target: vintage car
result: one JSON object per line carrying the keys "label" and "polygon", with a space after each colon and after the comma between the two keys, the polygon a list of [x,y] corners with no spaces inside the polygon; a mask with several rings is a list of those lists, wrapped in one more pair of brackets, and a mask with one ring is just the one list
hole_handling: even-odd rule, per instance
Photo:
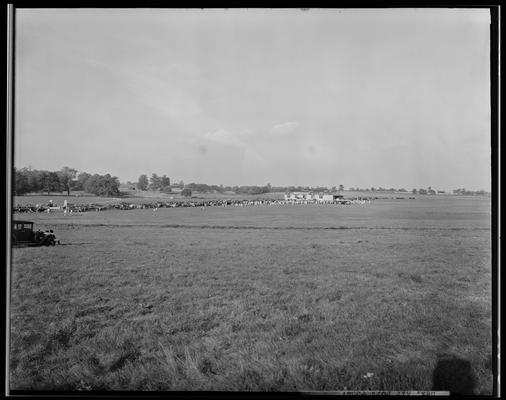
{"label": "vintage car", "polygon": [[44,232],[40,231],[41,230],[34,231],[33,227],[35,223],[29,221],[12,220],[12,245],[27,244],[33,246],[53,246],[58,242],[52,230]]}

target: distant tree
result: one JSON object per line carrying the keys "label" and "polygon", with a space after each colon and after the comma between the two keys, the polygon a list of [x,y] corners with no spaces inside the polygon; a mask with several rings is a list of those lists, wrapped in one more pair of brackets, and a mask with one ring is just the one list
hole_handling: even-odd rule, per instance
{"label": "distant tree", "polygon": [[95,175],[90,175],[86,180],[83,188],[86,192],[95,194],[98,190],[99,181],[99,175],[97,174],[93,174]]}
{"label": "distant tree", "polygon": [[84,190],[85,183],[91,176],[90,174],[85,172],[81,172],[77,177],[77,181],[75,182],[74,183],[74,190]]}
{"label": "distant tree", "polygon": [[407,190],[403,188],[402,188],[397,191],[402,192],[404,193],[408,191]]}
{"label": "distant tree", "polygon": [[30,192],[30,188],[27,175],[23,170],[16,170],[14,167],[13,187],[13,191],[15,195],[23,195]]}
{"label": "distant tree", "polygon": [[256,195],[260,194],[267,193],[270,191],[269,186],[242,186],[238,187],[234,187],[234,192],[238,194],[245,194]]}
{"label": "distant tree", "polygon": [[155,173],[153,173],[150,179],[150,184],[149,186],[150,190],[154,190],[155,191],[160,189],[161,185],[161,178]]}
{"label": "distant tree", "polygon": [[415,194],[419,193],[418,192],[417,189],[412,189],[412,193]]}
{"label": "distant tree", "polygon": [[62,191],[62,187],[59,176],[56,172],[53,172],[43,171],[43,174],[41,175],[42,179],[42,187],[45,192],[49,195],[51,191],[52,192],[60,192]]}
{"label": "distant tree", "polygon": [[427,194],[427,190],[422,188],[418,190],[418,193],[421,195],[425,195]]}
{"label": "distant tree", "polygon": [[29,167],[29,168],[25,169],[25,168],[22,169],[23,173],[27,178],[27,185],[28,183],[29,192],[38,192],[42,190],[42,171],[34,170]]}
{"label": "distant tree", "polygon": [[188,188],[184,188],[181,192],[181,196],[182,195],[186,197],[191,197],[192,193],[192,190]]}
{"label": "distant tree", "polygon": [[151,177],[149,179],[149,190],[156,190],[159,186],[159,178],[157,174],[156,173],[152,173]]}
{"label": "distant tree", "polygon": [[148,178],[146,174],[143,174],[139,176],[137,184],[137,188],[144,191],[147,190],[149,183]]}
{"label": "distant tree", "polygon": [[67,191],[67,195],[70,196],[70,191],[72,187],[73,190],[74,185],[73,185],[77,174],[77,170],[74,169],[67,166],[64,166],[58,173],[59,178],[63,189]]}
{"label": "distant tree", "polygon": [[160,185],[159,190],[164,193],[171,193],[172,191],[170,184],[170,178],[165,175],[163,175],[160,179]]}
{"label": "distant tree", "polygon": [[100,196],[115,196],[120,194],[119,189],[119,181],[117,177],[112,177],[109,173],[103,176],[101,175],[95,174],[89,177],[85,183],[85,190],[90,193]]}
{"label": "distant tree", "polygon": [[340,184],[339,187],[339,191],[344,191],[344,185]]}
{"label": "distant tree", "polygon": [[163,175],[160,179],[160,183],[161,189],[165,189],[169,187],[170,187],[170,178],[165,175]]}

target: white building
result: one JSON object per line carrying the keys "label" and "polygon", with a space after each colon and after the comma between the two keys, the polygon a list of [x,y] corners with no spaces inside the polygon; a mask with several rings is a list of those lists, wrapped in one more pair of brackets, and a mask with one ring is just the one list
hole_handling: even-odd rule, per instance
{"label": "white building", "polygon": [[285,193],[284,197],[285,201],[300,202],[315,202],[330,203],[343,198],[343,196],[338,194],[332,193],[325,193],[319,192],[321,193],[307,192],[291,192],[289,193]]}

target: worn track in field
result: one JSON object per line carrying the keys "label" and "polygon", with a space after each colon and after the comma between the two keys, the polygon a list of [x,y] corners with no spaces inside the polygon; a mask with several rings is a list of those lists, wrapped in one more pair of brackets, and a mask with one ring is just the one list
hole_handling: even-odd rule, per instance
{"label": "worn track in field", "polygon": [[179,228],[188,229],[229,229],[252,230],[404,230],[427,231],[472,231],[474,230],[487,231],[491,228],[483,227],[396,227],[394,226],[390,227],[386,226],[374,227],[359,226],[355,227],[349,226],[263,226],[245,225],[241,226],[225,225],[202,225],[180,224],[123,224],[86,223],[82,224],[65,224],[70,227],[98,227],[121,228],[143,227],[148,228],[170,228],[175,229]]}

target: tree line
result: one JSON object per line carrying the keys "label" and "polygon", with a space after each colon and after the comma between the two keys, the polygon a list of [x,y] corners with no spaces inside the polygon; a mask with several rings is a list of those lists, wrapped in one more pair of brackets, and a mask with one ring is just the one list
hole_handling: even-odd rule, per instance
{"label": "tree line", "polygon": [[79,173],[76,169],[65,166],[58,171],[39,170],[30,168],[13,169],[13,191],[15,195],[23,195],[29,193],[41,193],[62,192],[66,191],[68,196],[72,191],[82,191],[100,196],[116,196],[120,194],[119,188],[120,184],[118,178],[107,174],[103,175],[84,172]]}
{"label": "tree line", "polygon": [[213,192],[221,193],[228,192],[233,192],[237,194],[251,194],[255,195],[272,192],[272,188],[270,184],[263,186],[234,186],[212,185],[197,183],[193,183],[186,184],[182,181],[171,186],[169,177],[165,175],[160,177],[154,172],[150,178],[145,174],[140,175],[137,184],[136,183],[137,189],[145,191],[146,190],[158,191],[170,193],[172,191],[172,187],[177,187],[182,189],[182,195],[186,196],[190,196],[192,192],[208,193]]}
{"label": "tree line", "polygon": [[[255,195],[274,192],[283,192],[306,191],[324,192],[331,191],[336,191],[338,190],[335,186],[330,189],[322,186],[313,187],[307,186],[288,186],[284,187],[280,186],[273,186],[269,183],[262,186],[255,185],[245,186],[235,186],[211,185],[199,183],[192,183],[184,185],[182,180],[178,186],[179,187],[193,191],[203,193],[215,192],[220,193],[231,192],[237,194],[244,194]],[[344,190],[344,186],[339,184],[339,190],[343,190]]]}
{"label": "tree line", "polygon": [[241,194],[256,195],[273,192],[274,191],[270,184],[263,186],[234,186],[212,185],[193,183],[184,185],[182,195],[191,195],[191,192],[194,191],[202,193],[215,192],[219,193],[232,192],[236,194]]}
{"label": "tree line", "polygon": [[[350,187],[349,191],[372,192],[386,192],[393,193],[397,192],[402,193],[409,193],[405,188],[401,188],[397,189],[393,188],[373,187],[364,189],[360,188],[356,188]],[[446,192],[442,190],[435,190],[430,186],[427,188],[421,188],[417,189],[415,188],[410,191],[413,194],[432,195],[441,194],[445,194]]]}
{"label": "tree line", "polygon": [[476,191],[467,190],[464,188],[458,188],[460,189],[455,189],[453,190],[453,194],[460,195],[488,195],[489,193],[484,190],[480,190]]}
{"label": "tree line", "polygon": [[[102,175],[83,172],[79,173],[76,169],[66,166],[57,171],[40,170],[29,168],[13,169],[13,191],[15,195],[21,195],[29,193],[37,193],[66,192],[69,196],[71,191],[82,191],[100,196],[116,196],[120,195],[118,178],[108,174]],[[230,192],[237,194],[258,195],[273,192],[294,192],[298,191],[329,192],[344,191],[344,185],[334,186],[330,188],[322,186],[311,187],[307,186],[273,186],[269,184],[262,186],[234,186],[212,185],[197,183],[186,184],[182,181],[172,185],[170,178],[166,175],[160,176],[153,172],[150,178],[145,174],[140,175],[137,184],[127,182],[141,190],[149,190],[170,193],[173,188],[182,188],[182,196],[191,196],[192,192],[206,193],[211,192],[223,193]],[[363,189],[358,187],[350,187],[349,191],[372,192],[401,192],[408,193],[407,189],[384,188],[380,186]],[[426,188],[412,189],[410,193],[425,195],[445,194],[447,192],[440,190],[435,190],[430,186]],[[472,191],[463,188],[453,190],[454,195],[485,195],[490,194],[484,190]]]}
{"label": "tree line", "polygon": [[[356,187],[357,188],[351,187],[349,189],[350,191],[371,192],[388,192],[392,193],[397,192],[408,193],[408,190],[401,188],[400,189],[379,187],[377,188],[373,187],[364,189]],[[426,188],[414,188],[409,192],[413,194],[425,195],[429,195],[446,194],[447,192],[443,190],[435,190],[430,186]],[[482,190],[473,191],[462,188],[458,188],[460,189],[455,189],[451,192],[455,195],[488,195],[489,192]]]}

